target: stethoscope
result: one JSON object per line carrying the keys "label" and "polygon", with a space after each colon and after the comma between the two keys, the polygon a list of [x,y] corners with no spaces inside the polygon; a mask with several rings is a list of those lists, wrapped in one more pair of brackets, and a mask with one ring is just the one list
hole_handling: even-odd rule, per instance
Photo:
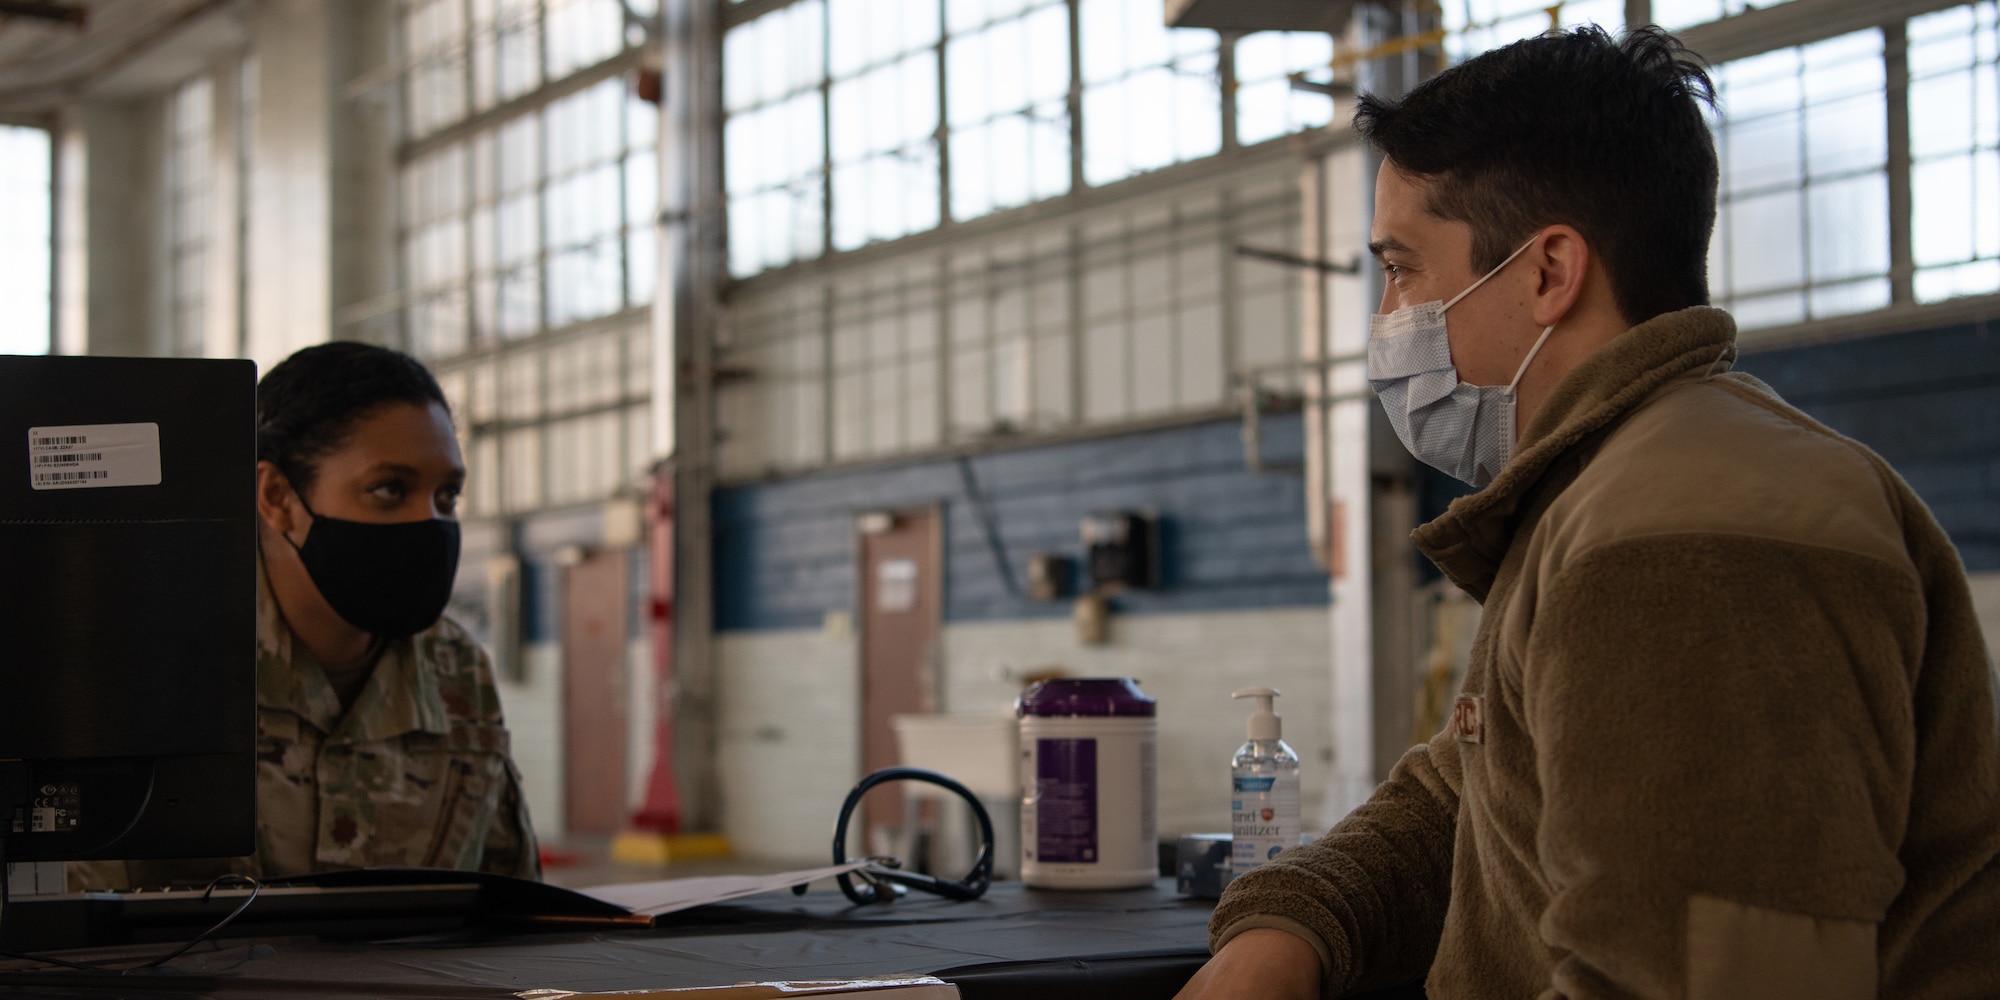
{"label": "stethoscope", "polygon": [[[866,884],[857,887],[847,871],[836,876],[843,893],[856,904],[887,903],[906,894],[910,888],[960,902],[979,899],[991,884],[994,861],[994,832],[990,816],[978,798],[961,783],[937,772],[911,767],[892,767],[872,772],[852,789],[841,808],[833,833],[832,852],[835,866],[850,864],[844,852],[851,816],[867,791],[886,782],[905,780],[925,782],[951,791],[970,805],[979,825],[981,846],[970,871],[963,879],[955,881],[900,869],[901,860],[891,857],[868,857],[865,865],[851,872]],[[802,894],[806,886],[797,886],[793,892]]]}

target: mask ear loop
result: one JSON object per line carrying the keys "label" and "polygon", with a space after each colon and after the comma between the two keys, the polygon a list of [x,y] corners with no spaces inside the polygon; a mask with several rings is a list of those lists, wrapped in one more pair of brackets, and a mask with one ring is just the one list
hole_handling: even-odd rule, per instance
{"label": "mask ear loop", "polygon": [[[302,492],[291,486],[288,478],[287,484],[303,510],[316,522],[318,518],[316,512],[312,511],[305,499]],[[281,533],[281,535],[289,545],[302,555],[302,546],[298,542],[293,542],[288,533]],[[310,526],[307,533],[310,534]]]}
{"label": "mask ear loop", "polygon": [[1501,262],[1472,284],[1445,303],[1438,311],[1443,312],[1448,310],[1454,305],[1485,283],[1534,243],[1539,234],[1537,232],[1536,237],[1532,237],[1511,253]]}
{"label": "mask ear loop", "polygon": [[1703,377],[1704,380],[1711,379],[1718,374],[1718,368],[1728,361],[1733,361],[1735,353],[1735,343],[1730,343],[1725,346],[1708,368]]}
{"label": "mask ear loop", "polygon": [[1507,388],[1510,393],[1514,391],[1528,368],[1555,328],[1557,324],[1550,324],[1544,330],[1524,359]]}

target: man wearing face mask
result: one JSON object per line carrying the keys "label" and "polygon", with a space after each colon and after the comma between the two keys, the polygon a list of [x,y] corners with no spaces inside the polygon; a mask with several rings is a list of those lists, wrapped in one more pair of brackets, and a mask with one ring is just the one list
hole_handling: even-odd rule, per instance
{"label": "man wearing face mask", "polygon": [[1363,98],[1355,125],[1383,155],[1370,242],[1386,281],[1368,352],[1369,378],[1402,442],[1420,459],[1481,489],[1415,533],[1419,548],[1485,608],[1463,689],[1446,731],[1407,753],[1372,797],[1325,836],[1235,880],[1210,923],[1215,957],[1182,992],[1187,999],[1341,996],[1421,982],[1429,998],[1970,998],[2000,996],[2000,748],[1993,675],[1956,551],[1921,502],[1879,457],[1809,419],[1756,380],[1734,372],[1734,321],[1707,305],[1705,262],[1716,210],[1717,158],[1700,106],[1713,99],[1707,74],[1670,36],[1647,28],[1618,43],[1594,28],[1528,40],[1478,57],[1392,101]]}
{"label": "man wearing face mask", "polygon": [[342,341],[303,349],[264,375],[257,390],[257,503],[259,515],[258,693],[259,757],[256,853],[248,858],[211,862],[112,862],[70,866],[73,889],[199,881],[225,870],[267,878],[370,865],[444,867],[539,878],[539,859],[487,654],[445,613],[460,553],[456,504],[466,476],[446,400],[430,373],[406,354]]}

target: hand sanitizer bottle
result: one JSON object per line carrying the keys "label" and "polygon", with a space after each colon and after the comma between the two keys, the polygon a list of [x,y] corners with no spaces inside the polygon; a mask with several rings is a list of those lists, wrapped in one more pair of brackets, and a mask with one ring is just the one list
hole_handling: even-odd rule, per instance
{"label": "hand sanitizer bottle", "polygon": [[1281,740],[1281,718],[1274,711],[1274,700],[1281,692],[1270,688],[1249,688],[1233,692],[1232,699],[1254,698],[1258,705],[1248,721],[1248,740],[1236,753],[1232,762],[1232,834],[1231,877],[1255,868],[1300,842],[1299,756]]}

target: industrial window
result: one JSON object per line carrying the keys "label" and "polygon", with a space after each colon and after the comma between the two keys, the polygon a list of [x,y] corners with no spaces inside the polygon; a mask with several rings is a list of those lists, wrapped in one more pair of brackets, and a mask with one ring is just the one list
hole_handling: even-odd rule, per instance
{"label": "industrial window", "polygon": [[214,90],[206,76],[193,79],[175,90],[167,103],[166,211],[168,264],[167,273],[168,323],[172,353],[184,356],[201,356],[204,352],[207,297],[207,253],[211,186],[209,165],[214,154]]}
{"label": "industrial window", "polygon": [[953,219],[966,220],[1070,191],[1071,138],[1067,96],[1070,88],[1069,9],[1061,0],[948,0],[946,10],[947,43],[945,64],[950,152],[950,208]]}
{"label": "industrial window", "polygon": [[1873,310],[1891,302],[1887,109],[1882,33],[1871,29],[1803,46],[1781,49],[1727,63],[1715,70],[1721,118],[1713,124],[1722,170],[1718,214],[1709,263],[1711,293],[1717,305],[1730,309],[1745,329]]}
{"label": "industrial window", "polygon": [[8,305],[0,311],[0,354],[43,354],[50,349],[52,281],[52,206],[51,139],[46,130],[0,124],[0,190],[8,191],[10,207],[6,226],[0,226],[0,301]]}
{"label": "industrial window", "polygon": [[464,508],[469,516],[486,517],[604,497],[648,459],[649,326],[639,308],[651,302],[657,280],[658,108],[629,94],[625,78],[657,3],[627,0],[408,0],[402,6],[404,133],[398,218],[404,282],[400,308],[404,344],[432,364],[459,417],[472,476]]}
{"label": "industrial window", "polygon": [[1731,16],[1751,10],[1777,6],[1790,0],[1702,0],[1652,0],[1651,7],[1654,22],[1670,31]]}
{"label": "industrial window", "polygon": [[1158,0],[1080,0],[1081,66],[1084,137],[1083,177],[1091,185],[1106,184],[1141,172],[1218,153],[1222,145],[1217,35],[1212,31],[1166,28]]}
{"label": "industrial window", "polygon": [[[420,146],[403,168],[401,214],[408,343],[420,357],[446,359],[494,340],[521,339],[650,302],[657,260],[650,219],[657,210],[656,109],[628,95],[622,76],[601,73],[598,81],[461,137],[442,135]],[[439,6],[459,10],[464,2],[413,2],[405,11],[405,35],[414,51],[408,78],[408,127],[413,134],[434,134],[482,107],[519,97],[516,88],[542,79],[542,65],[568,72],[599,66],[622,52],[626,42],[621,4],[586,0],[552,0],[542,5],[474,0],[468,29]],[[476,80],[470,105],[456,97],[467,72]],[[523,50],[546,39],[546,53]]]}
{"label": "industrial window", "polygon": [[[1286,74],[1325,67],[1332,59],[1332,38],[1324,34],[1252,33],[1235,41],[1236,81],[1225,82],[1217,32],[1165,27],[1159,0],[800,0],[730,27],[723,42],[724,150],[729,272],[739,278],[833,251],[848,250],[1069,193],[1080,183],[1095,186],[1333,122],[1331,99],[1290,89]],[[1224,92],[1235,94],[1236,135],[1224,136]]]}
{"label": "industrial window", "polygon": [[730,30],[724,42],[725,184],[728,192],[729,270],[741,276],[818,255],[825,243],[825,103],[823,90],[825,17],[823,0],[804,0]]}
{"label": "industrial window", "polygon": [[1588,23],[1595,24],[1615,35],[1624,28],[1624,0],[1575,0],[1565,3],[1552,3],[1547,0],[1446,0],[1443,4],[1446,53],[1455,64],[1484,51],[1547,32],[1551,27],[1572,28]]}
{"label": "industrial window", "polygon": [[1319,32],[1256,32],[1241,37],[1235,44],[1233,60],[1237,82],[1235,91],[1237,143],[1251,145],[1290,133],[1331,124],[1334,118],[1334,100],[1330,95],[1292,89],[1289,74],[1326,69],[1334,58],[1332,35]]}
{"label": "industrial window", "polygon": [[938,112],[940,16],[938,0],[828,0],[829,145],[831,162],[832,248],[843,250],[936,227],[939,220]]}
{"label": "industrial window", "polygon": [[2000,4],[1984,2],[1911,19],[1907,26],[1909,86],[1914,297],[1919,302],[2000,291],[2000,64],[1995,61],[2000,49]]}

